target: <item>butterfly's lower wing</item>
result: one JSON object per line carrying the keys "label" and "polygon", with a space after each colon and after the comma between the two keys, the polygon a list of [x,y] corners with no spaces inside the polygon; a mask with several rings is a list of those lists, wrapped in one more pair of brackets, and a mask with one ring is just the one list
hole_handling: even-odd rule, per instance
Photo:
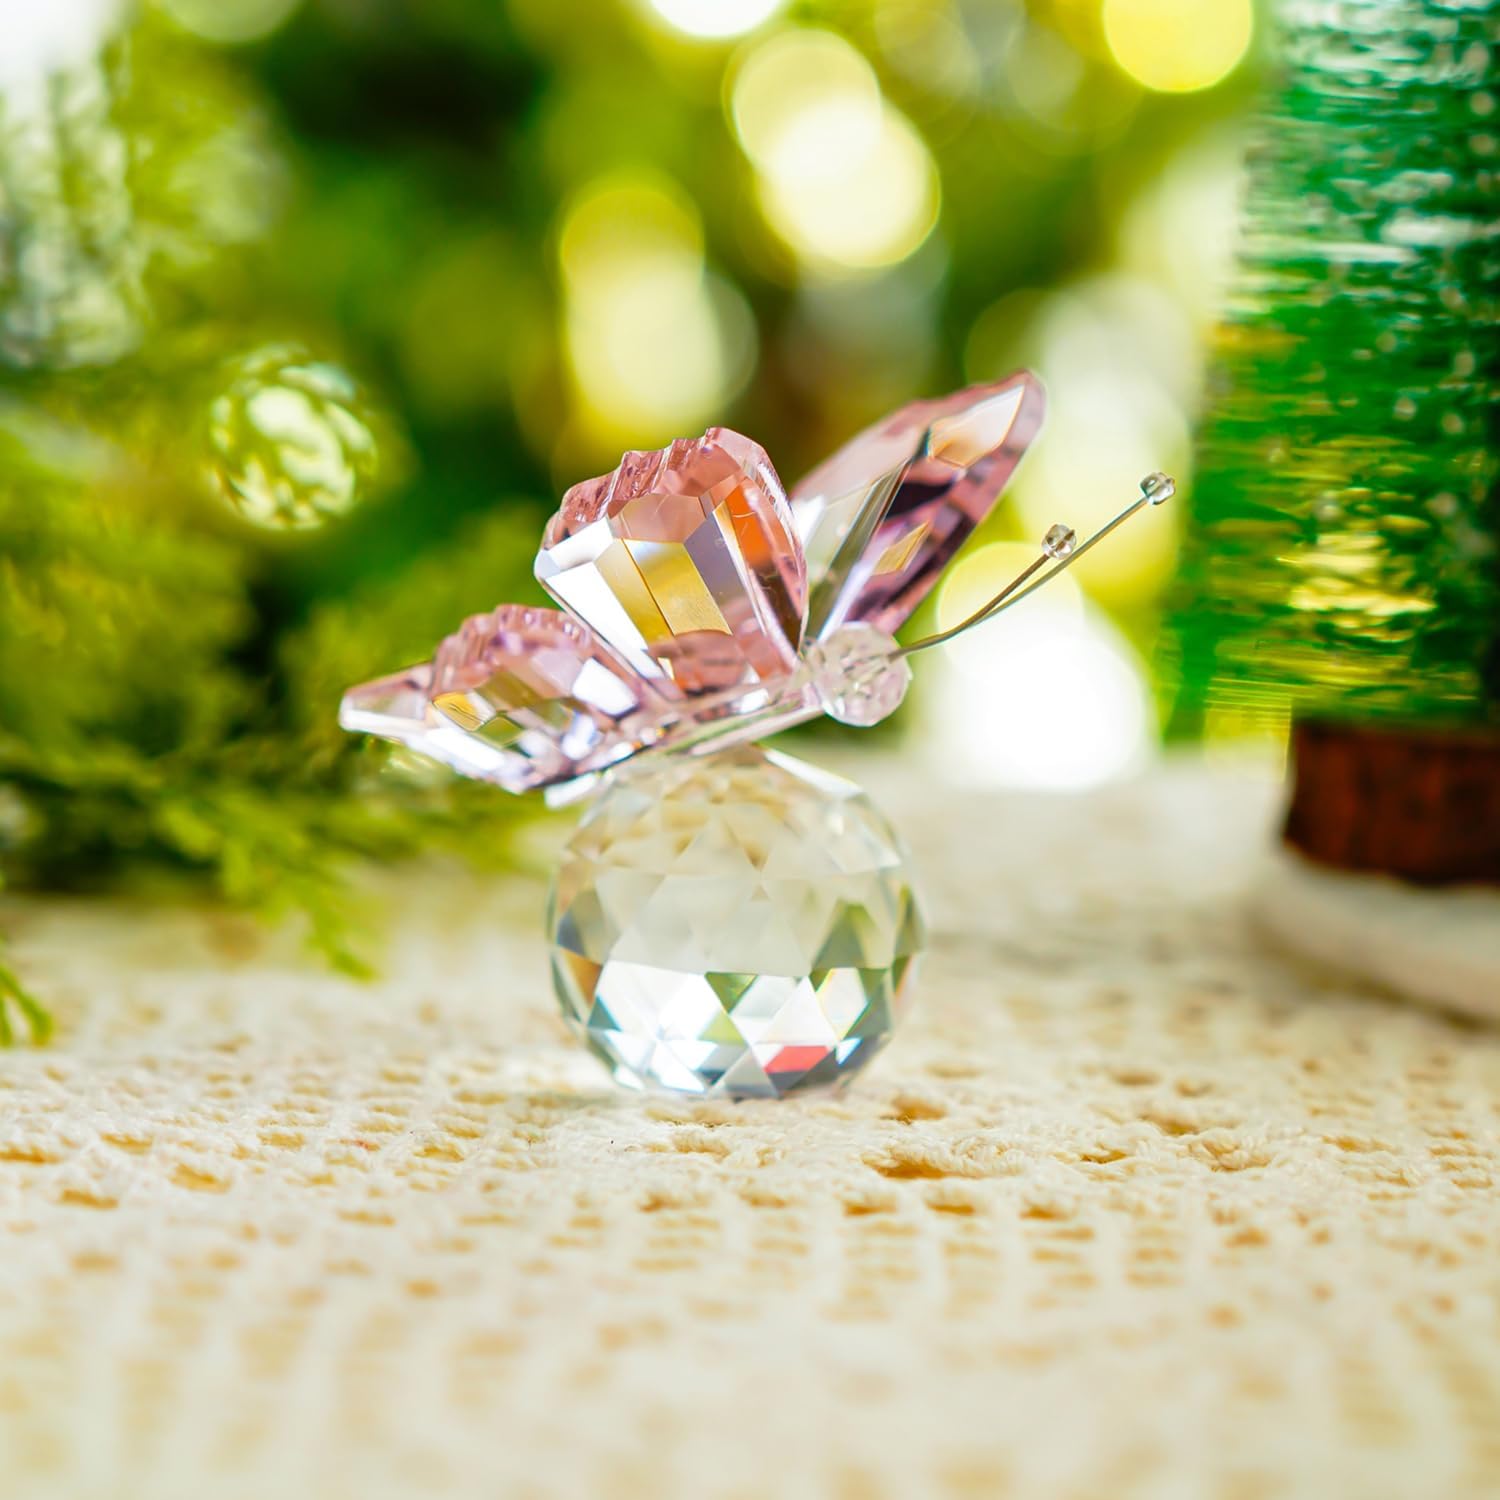
{"label": "butterfly's lower wing", "polygon": [[915,610],[959,548],[991,509],[1042,423],[1044,394],[1037,377],[1022,371],[999,382],[973,386],[945,397],[908,404],[856,437],[791,489],[790,501],[807,563],[810,595],[807,628],[808,639],[822,639],[843,623],[866,622],[892,634]]}
{"label": "butterfly's lower wing", "polygon": [[551,609],[506,605],[469,619],[442,643],[432,661],[351,689],[341,702],[341,725],[394,740],[469,777],[490,781],[514,793],[562,783],[604,768],[628,756],[649,736],[662,708],[661,700],[575,619]]}

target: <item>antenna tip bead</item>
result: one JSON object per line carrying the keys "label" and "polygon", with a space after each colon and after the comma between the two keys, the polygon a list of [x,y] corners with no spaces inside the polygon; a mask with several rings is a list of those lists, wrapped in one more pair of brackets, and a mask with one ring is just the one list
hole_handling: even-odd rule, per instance
{"label": "antenna tip bead", "polygon": [[1161,472],[1153,472],[1145,477],[1140,484],[1142,495],[1153,505],[1160,505],[1172,497],[1176,491],[1175,479]]}
{"label": "antenna tip bead", "polygon": [[1054,559],[1064,559],[1075,550],[1077,539],[1073,529],[1060,523],[1052,526],[1045,535],[1042,542],[1042,549],[1046,555]]}

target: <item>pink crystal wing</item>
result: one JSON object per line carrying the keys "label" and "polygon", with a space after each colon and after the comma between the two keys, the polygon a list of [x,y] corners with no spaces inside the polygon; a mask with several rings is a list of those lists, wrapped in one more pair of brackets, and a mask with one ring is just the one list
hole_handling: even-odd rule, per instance
{"label": "pink crystal wing", "polygon": [[536,577],[556,600],[591,628],[626,666],[670,699],[711,694],[728,701],[784,679],[795,667],[802,636],[807,597],[806,567],[786,496],[766,453],[750,438],[716,427],[697,440],[681,439],[655,452],[627,453],[613,472],[571,487],[546,529],[536,563]]}
{"label": "pink crystal wing", "polygon": [[515,793],[564,782],[603,768],[635,752],[661,705],[647,686],[622,667],[582,623],[554,610],[507,605],[469,619],[441,644],[432,662],[350,689],[340,707],[342,726],[392,739],[467,776],[493,782]]}
{"label": "pink crystal wing", "polygon": [[823,638],[844,622],[865,621],[893,633],[913,612],[974,528],[987,516],[1040,426],[1044,409],[1044,393],[1037,377],[1022,371],[999,382],[973,386],[949,396],[909,403],[856,437],[792,488],[790,501],[807,562],[811,597],[807,629],[810,638]]}

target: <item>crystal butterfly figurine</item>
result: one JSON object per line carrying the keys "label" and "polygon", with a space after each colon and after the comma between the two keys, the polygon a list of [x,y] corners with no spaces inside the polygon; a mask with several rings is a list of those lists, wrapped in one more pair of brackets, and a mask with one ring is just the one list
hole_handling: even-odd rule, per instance
{"label": "crystal butterfly figurine", "polygon": [[350,690],[340,709],[344,727],[383,736],[514,793],[542,787],[552,802],[599,790],[564,849],[551,882],[547,918],[553,985],[565,1018],[621,1084],[730,1098],[772,1098],[847,1081],[885,1045],[904,1011],[925,929],[901,837],[857,786],[753,745],[771,732],[826,714],[851,725],[872,725],[897,709],[911,680],[910,658],[1026,597],[1137,511],[1173,492],[1165,475],[1148,476],[1138,499],[1083,543],[1064,525],[1048,531],[1036,560],[965,622],[903,646],[894,637],[995,502],[1040,426],[1044,399],[1037,379],[1024,373],[900,409],[843,447],[787,493],[760,445],[723,427],[655,451],[627,453],[612,473],[573,486],[544,530],[535,574],[561,609],[506,605],[468,620],[424,664]]}
{"label": "crystal butterfly figurine", "polygon": [[351,689],[340,704],[341,725],[401,743],[464,774],[518,793],[542,787],[553,801],[567,801],[604,772],[644,754],[703,754],[825,715],[856,726],[877,723],[898,708],[911,678],[908,656],[974,625],[1030,592],[1142,507],[1168,498],[1173,482],[1160,474],[1143,481],[1141,498],[1081,545],[1066,526],[1050,530],[1036,562],[962,626],[902,647],[893,638],[994,503],[1041,425],[1045,399],[1038,379],[1024,373],[904,406],[848,443],[786,493],[763,447],[724,427],[652,452],[628,452],[613,472],[572,486],[545,529],[534,572],[560,610],[509,604],[467,620],[439,646],[431,661]]}

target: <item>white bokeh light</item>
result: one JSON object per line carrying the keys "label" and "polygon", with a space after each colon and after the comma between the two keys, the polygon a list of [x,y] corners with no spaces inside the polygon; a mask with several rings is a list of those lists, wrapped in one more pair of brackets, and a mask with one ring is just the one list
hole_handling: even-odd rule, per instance
{"label": "white bokeh light", "polygon": [[0,8],[0,89],[7,115],[13,121],[45,102],[45,81],[49,75],[92,63],[105,40],[118,27],[123,11],[123,0],[24,0],[19,4]]}
{"label": "white bokeh light", "polygon": [[927,667],[934,680],[928,694],[930,753],[941,776],[957,785],[1073,791],[1101,784],[1138,770],[1147,761],[1154,738],[1153,715],[1143,670],[1135,652],[1101,611],[1064,590],[1052,597],[1048,590],[934,653]]}
{"label": "white bokeh light", "polygon": [[736,37],[751,31],[769,19],[782,8],[784,0],[650,0],[650,8],[658,18],[685,35],[709,40]]}

